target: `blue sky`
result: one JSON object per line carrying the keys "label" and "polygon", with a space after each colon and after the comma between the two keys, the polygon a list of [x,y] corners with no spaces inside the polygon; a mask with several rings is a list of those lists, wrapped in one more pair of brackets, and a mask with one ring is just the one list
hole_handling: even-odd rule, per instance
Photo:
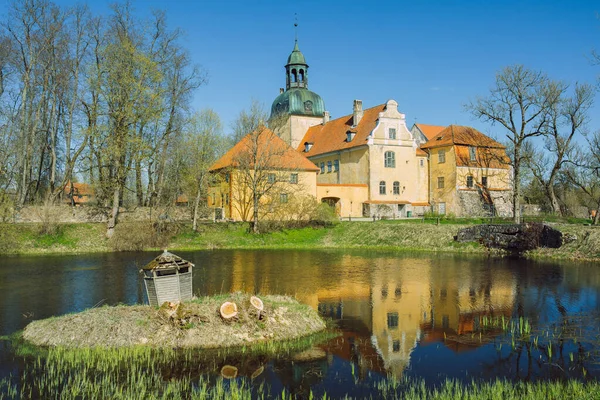
{"label": "blue sky", "polygon": [[[416,122],[439,125],[458,124],[473,126],[501,140],[504,134],[500,127],[493,128],[472,118],[462,106],[477,95],[486,95],[494,81],[495,73],[505,66],[517,63],[546,72],[550,77],[568,82],[595,82],[600,73],[600,66],[591,66],[590,53],[595,48],[600,50],[600,1],[412,1],[344,1],[177,1],[133,1],[135,11],[145,16],[153,7],[166,10],[170,27],[179,27],[185,31],[185,44],[194,60],[207,71],[210,81],[196,92],[193,103],[196,109],[212,107],[221,117],[228,132],[232,119],[255,98],[270,109],[271,103],[285,83],[284,65],[294,43],[294,13],[298,14],[298,31],[299,45],[309,65],[309,88],[322,96],[333,119],[351,113],[353,99],[361,99],[365,108],[381,104],[391,97],[399,102],[399,111],[405,113],[409,126]],[[96,13],[107,13],[109,1],[97,0],[88,3]],[[600,104],[592,110],[591,131],[600,129]],[[59,4],[76,4],[70,0],[58,0]]]}

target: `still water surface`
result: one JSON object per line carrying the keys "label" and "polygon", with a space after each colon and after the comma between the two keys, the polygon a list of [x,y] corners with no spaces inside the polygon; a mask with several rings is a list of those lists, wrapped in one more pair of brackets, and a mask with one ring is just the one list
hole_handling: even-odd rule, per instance
{"label": "still water surface", "polygon": [[[254,383],[270,385],[276,393],[284,388],[293,393],[327,393],[331,396],[349,394],[355,396],[367,395],[371,387],[386,377],[415,377],[433,385],[449,377],[464,381],[493,379],[526,380],[574,378],[600,379],[600,266],[593,264],[502,259],[477,256],[435,255],[355,251],[254,251],[220,250],[177,253],[196,264],[193,289],[197,296],[240,291],[261,294],[290,294],[335,321],[342,335],[319,346],[308,360],[267,363],[265,371]],[[0,267],[0,335],[8,335],[22,329],[31,320],[78,311],[104,304],[131,304],[147,302],[139,269],[157,255],[150,252],[90,255],[4,258]],[[21,373],[24,365],[12,351],[8,341],[0,341],[0,378]],[[536,347],[513,341],[525,320],[531,330],[529,343],[536,342]],[[509,323],[511,319],[520,323],[511,335]],[[507,321],[505,328],[498,326],[498,321]]]}

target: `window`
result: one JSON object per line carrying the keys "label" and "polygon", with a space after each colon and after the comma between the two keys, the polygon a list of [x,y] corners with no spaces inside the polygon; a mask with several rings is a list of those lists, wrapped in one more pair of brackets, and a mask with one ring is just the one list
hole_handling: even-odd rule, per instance
{"label": "window", "polygon": [[389,139],[396,139],[396,129],[394,128],[389,128]]}
{"label": "window", "polygon": [[438,203],[438,213],[441,215],[445,215],[446,213],[446,206],[445,202],[442,202]]}
{"label": "window", "polygon": [[347,142],[348,142],[352,141],[355,135],[355,133],[350,131],[348,131],[347,134],[347,140],[346,138]]}
{"label": "window", "polygon": [[313,143],[305,142],[305,152],[309,152],[312,147]]}
{"label": "window", "polygon": [[485,176],[483,176],[482,179],[482,186],[487,187],[488,183],[488,178]]}
{"label": "window", "polygon": [[385,195],[386,193],[386,182],[384,181],[380,181],[379,188],[379,194],[381,195]]}
{"label": "window", "polygon": [[445,151],[443,150],[439,150],[438,153],[438,163],[445,163]]}
{"label": "window", "polygon": [[320,173],[322,173],[322,175],[325,171],[325,166],[324,162],[321,162],[320,165]]}
{"label": "window", "polygon": [[476,147],[471,147],[473,146],[469,147],[469,151],[470,161],[476,161]]}
{"label": "window", "polygon": [[330,173],[332,172],[332,161],[328,161],[327,164],[327,172]]}
{"label": "window", "polygon": [[399,316],[397,312],[393,312],[395,313],[387,313],[387,324],[388,328],[393,329],[397,328],[398,326]]}
{"label": "window", "polygon": [[440,189],[444,188],[444,177],[438,177],[437,179],[438,185],[438,189]]}
{"label": "window", "polygon": [[384,166],[390,168],[395,168],[395,153],[391,151],[388,151],[384,153]]}
{"label": "window", "polygon": [[393,340],[393,346],[392,344],[393,350],[393,352],[399,352],[400,350],[400,342],[399,340],[395,340],[394,342]]}
{"label": "window", "polygon": [[268,176],[268,183],[272,184],[275,183],[276,179],[276,177],[274,173],[269,173]]}
{"label": "window", "polygon": [[420,159],[420,166],[423,167],[424,165],[424,160],[422,159]]}
{"label": "window", "polygon": [[298,182],[298,173],[293,173],[291,174],[290,175],[290,183],[295,184],[299,183]]}
{"label": "window", "polygon": [[338,172],[339,170],[339,160],[335,159],[337,160],[334,160],[334,172]]}
{"label": "window", "polygon": [[286,193],[281,193],[280,196],[280,203],[288,203],[288,194]]}
{"label": "window", "polygon": [[229,174],[225,174],[225,182],[228,183],[229,183],[229,181],[230,177],[229,179]]}
{"label": "window", "polygon": [[467,175],[466,183],[468,188],[472,188],[473,186],[473,176],[469,175],[468,177]]}
{"label": "window", "polygon": [[400,193],[400,183],[398,181],[394,181],[396,182],[393,182],[393,194],[395,195],[399,195]]}

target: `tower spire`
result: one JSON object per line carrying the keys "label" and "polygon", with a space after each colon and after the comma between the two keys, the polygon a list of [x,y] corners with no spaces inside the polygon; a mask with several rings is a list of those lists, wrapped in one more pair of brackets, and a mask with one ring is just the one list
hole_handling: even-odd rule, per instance
{"label": "tower spire", "polygon": [[298,34],[297,30],[298,24],[297,13],[295,13],[294,32],[295,30],[295,44],[297,44],[298,40]]}

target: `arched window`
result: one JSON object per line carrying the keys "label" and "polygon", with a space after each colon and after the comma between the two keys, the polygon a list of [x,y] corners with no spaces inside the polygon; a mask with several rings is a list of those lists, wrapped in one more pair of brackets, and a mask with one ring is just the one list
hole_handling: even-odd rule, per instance
{"label": "arched window", "polygon": [[300,82],[304,82],[305,78],[304,80],[304,71],[305,70],[301,69],[299,71],[299,80]]}
{"label": "arched window", "polygon": [[386,182],[384,181],[380,181],[379,186],[379,191],[380,195],[385,195],[386,193]]}
{"label": "arched window", "polygon": [[393,182],[393,194],[395,195],[399,195],[400,193],[400,183],[398,181],[394,181],[396,182]]}
{"label": "arched window", "polygon": [[290,76],[291,82],[297,82],[297,71],[296,69],[292,69],[291,74],[291,78]]}
{"label": "arched window", "polygon": [[384,166],[390,168],[395,168],[395,153],[391,151],[388,151],[384,153]]}

